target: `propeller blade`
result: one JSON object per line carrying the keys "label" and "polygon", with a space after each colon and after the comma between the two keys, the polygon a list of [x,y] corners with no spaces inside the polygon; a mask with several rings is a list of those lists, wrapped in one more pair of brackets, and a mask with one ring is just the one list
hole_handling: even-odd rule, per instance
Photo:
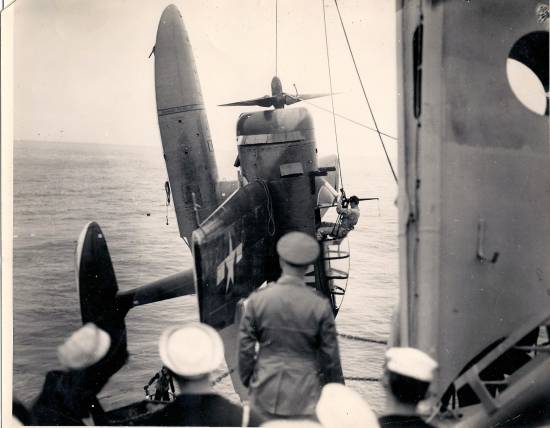
{"label": "propeller blade", "polygon": [[[297,98],[301,100],[307,100],[322,97],[329,96],[332,94],[328,93],[316,93],[314,94],[298,94]],[[340,93],[334,93],[331,95],[336,95]]]}
{"label": "propeller blade", "polygon": [[[297,96],[288,94],[285,93],[285,105],[289,105],[305,100],[328,96],[332,95],[329,93],[305,94],[298,94]],[[339,94],[337,93],[333,93],[333,95]]]}
{"label": "propeller blade", "polygon": [[275,97],[269,96],[266,96],[258,98],[249,100],[240,101],[231,103],[222,104],[218,106],[255,106],[253,105],[264,107],[269,107],[273,105],[275,101]]}

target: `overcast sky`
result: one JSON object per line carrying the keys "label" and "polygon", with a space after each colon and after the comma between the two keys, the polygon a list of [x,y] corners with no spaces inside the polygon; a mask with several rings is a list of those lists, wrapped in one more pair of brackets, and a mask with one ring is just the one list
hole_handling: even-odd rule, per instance
{"label": "overcast sky", "polygon": [[[180,9],[192,43],[218,160],[235,151],[235,122],[240,112],[252,110],[216,106],[222,103],[261,96],[270,92],[270,81],[275,72],[275,0],[178,0],[170,2],[158,0],[18,0],[15,4],[14,59],[14,134],[16,140],[92,142],[111,144],[160,145],[154,90],[154,59],[148,56],[154,44],[158,21],[164,8],[173,2]],[[379,126],[385,132],[396,136],[395,3],[391,0],[340,0],[339,4],[357,62]],[[300,92],[329,92],[321,0],[278,0],[278,72],[285,90],[291,92],[295,82]],[[336,112],[372,126],[332,0],[324,0],[328,23],[328,35],[334,91],[343,93],[335,97]],[[337,125],[343,151],[382,153],[377,134],[339,119]],[[316,133],[321,152],[335,152],[331,115],[308,106],[315,119]],[[319,105],[330,109],[330,98],[314,100]],[[395,154],[395,142],[387,140],[390,151]]]}

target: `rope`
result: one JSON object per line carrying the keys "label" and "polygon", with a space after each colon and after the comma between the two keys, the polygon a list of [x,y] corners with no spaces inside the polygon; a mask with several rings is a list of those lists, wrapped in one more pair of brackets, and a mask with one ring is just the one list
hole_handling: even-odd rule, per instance
{"label": "rope", "polygon": [[370,377],[344,377],[344,380],[353,381],[373,382],[380,382],[381,380],[380,378]]}
{"label": "rope", "polygon": [[233,373],[235,369],[233,368],[228,371],[215,378],[216,379],[212,380],[211,385],[213,386],[215,385],[228,376],[232,373]]}
{"label": "rope", "polygon": [[383,345],[387,345],[387,341],[379,339],[374,339],[357,336],[346,334],[341,333],[337,333],[338,336],[344,338],[352,340],[379,344]]}
{"label": "rope", "polygon": [[325,43],[327,62],[328,71],[329,79],[329,84],[331,104],[333,119],[333,123],[335,138],[337,154],[338,165],[340,178],[341,187],[344,188],[344,183],[343,179],[341,163],[340,158],[338,138],[336,122],[336,118],[334,106],[334,95],[333,93],[330,60],[328,42],[327,28],[325,8],[324,4],[324,0],[321,0],[323,13]]}
{"label": "rope", "polygon": [[267,207],[268,213],[267,230],[270,237],[274,236],[275,232],[275,226],[273,210],[272,201],[269,190],[266,183],[262,180],[258,180],[262,185],[266,194],[268,202]]}
{"label": "rope", "polygon": [[388,154],[376,121],[369,101],[357,66],[345,27],[343,21],[338,4],[337,0],[334,0],[337,11],[342,28],[346,41],[358,78],[360,84],[372,119],[374,124],[387,160],[394,178],[394,179],[397,184],[397,176],[395,172],[392,164]]}

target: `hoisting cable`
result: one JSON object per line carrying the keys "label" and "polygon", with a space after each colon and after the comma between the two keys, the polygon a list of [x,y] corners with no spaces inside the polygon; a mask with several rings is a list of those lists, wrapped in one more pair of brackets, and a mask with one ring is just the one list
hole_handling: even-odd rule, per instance
{"label": "hoisting cable", "polygon": [[366,93],[356,62],[350,43],[343,21],[338,4],[337,0],[334,1],[337,11],[342,28],[346,41],[358,78],[361,87],[372,119],[374,124],[387,160],[396,183],[398,182],[397,177],[390,159],[377,124],[376,120]]}
{"label": "hoisting cable", "polygon": [[328,40],[327,30],[326,15],[325,9],[324,0],[321,0],[323,13],[325,44],[327,61],[329,80],[329,84],[331,104],[333,119],[333,124],[334,130],[337,155],[338,166],[340,178],[341,187],[344,188],[344,184],[340,157],[339,148],[337,129],[336,122],[336,118],[334,108],[334,98],[332,84],[331,70],[329,53]]}
{"label": "hoisting cable", "polygon": [[277,76],[278,70],[278,0],[275,0],[275,76]]}

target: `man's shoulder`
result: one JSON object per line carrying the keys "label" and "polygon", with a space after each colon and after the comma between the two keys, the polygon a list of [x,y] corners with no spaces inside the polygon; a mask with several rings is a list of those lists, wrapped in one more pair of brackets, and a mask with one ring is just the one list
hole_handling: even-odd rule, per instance
{"label": "man's shoulder", "polygon": [[269,282],[265,284],[264,284],[258,288],[252,291],[248,297],[248,303],[254,300],[261,299],[267,294],[269,294],[273,292],[274,287],[276,283],[274,282]]}
{"label": "man's shoulder", "polygon": [[214,416],[215,415],[222,420],[227,422],[231,426],[235,426],[235,423],[241,422],[242,418],[242,407],[238,404],[234,403],[221,395],[215,394],[209,394],[204,396],[204,401],[206,409]]}
{"label": "man's shoulder", "polygon": [[330,308],[330,305],[326,297],[319,291],[313,287],[302,283],[298,280],[296,285],[288,286],[289,282],[279,283],[270,283],[263,287],[251,293],[247,299],[246,306],[250,305],[256,309],[268,306],[276,306],[280,305],[282,301],[288,302],[288,298],[279,299],[284,296],[291,296],[292,305],[303,307],[315,307],[317,311],[324,311],[326,306]]}
{"label": "man's shoulder", "polygon": [[193,394],[180,394],[175,401],[171,402],[168,406],[173,405],[173,407],[185,407],[189,406],[194,407],[198,405],[211,409],[217,409],[220,411],[224,411],[241,412],[241,406],[216,393],[211,393],[209,394],[201,394],[197,395]]}
{"label": "man's shoulder", "polygon": [[[308,297],[324,299],[324,295],[319,291],[313,287],[308,285],[299,279],[293,280],[288,278],[283,282],[271,282],[252,293],[251,296],[258,296],[258,298],[267,297],[272,295],[287,294],[307,295]],[[293,285],[289,287],[285,287],[285,285]]]}

